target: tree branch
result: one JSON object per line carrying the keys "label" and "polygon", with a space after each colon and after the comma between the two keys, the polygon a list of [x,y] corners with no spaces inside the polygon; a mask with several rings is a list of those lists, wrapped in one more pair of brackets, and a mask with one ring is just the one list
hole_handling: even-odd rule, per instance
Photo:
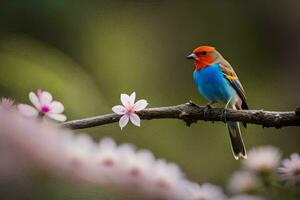
{"label": "tree branch", "polygon": [[[198,106],[192,103],[187,103],[178,105],[165,107],[151,108],[147,109],[137,112],[141,119],[151,120],[152,119],[164,119],[162,118],[179,119],[184,120],[188,126],[195,122],[199,120],[210,121],[237,121],[260,125],[264,127],[272,127],[279,128],[287,126],[300,126],[300,110],[299,106],[295,111],[284,112],[280,112],[257,110],[240,110],[238,111],[230,109],[225,110],[221,108],[208,108],[204,106]],[[120,119],[121,116],[116,114],[107,114],[94,117],[70,121],[64,123],[63,126],[73,129],[80,129],[104,125],[116,122]]]}

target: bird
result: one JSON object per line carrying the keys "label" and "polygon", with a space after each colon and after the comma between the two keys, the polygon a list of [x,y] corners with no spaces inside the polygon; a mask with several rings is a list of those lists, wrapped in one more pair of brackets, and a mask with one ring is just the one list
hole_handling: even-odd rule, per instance
{"label": "bird", "polygon": [[[194,49],[192,53],[187,56],[187,59],[193,59],[194,61],[195,69],[193,73],[194,82],[198,90],[202,96],[208,100],[207,109],[216,103],[225,105],[224,112],[229,105],[235,110],[249,110],[244,89],[238,77],[230,63],[217,51],[215,47],[209,46],[200,46]],[[225,120],[227,125],[230,137],[231,145],[233,155],[236,160],[242,158],[246,159],[247,155],[246,150],[242,137],[239,124],[238,122],[228,121]],[[246,123],[243,123],[243,124],[246,129]],[[226,118],[226,113],[222,113],[225,114]]]}

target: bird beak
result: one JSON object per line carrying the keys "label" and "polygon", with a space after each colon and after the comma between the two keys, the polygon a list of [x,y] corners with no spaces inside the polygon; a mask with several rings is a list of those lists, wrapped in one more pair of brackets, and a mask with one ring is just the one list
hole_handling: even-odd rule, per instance
{"label": "bird beak", "polygon": [[196,55],[193,53],[192,53],[185,58],[189,59],[196,59]]}

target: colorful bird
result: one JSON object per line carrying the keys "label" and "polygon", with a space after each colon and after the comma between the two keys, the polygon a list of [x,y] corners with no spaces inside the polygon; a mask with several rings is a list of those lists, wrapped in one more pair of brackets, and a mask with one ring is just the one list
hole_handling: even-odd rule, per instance
{"label": "colorful bird", "polygon": [[[225,109],[230,104],[234,110],[248,109],[248,107],[244,90],[237,76],[232,67],[222,56],[214,47],[208,46],[200,46],[193,51],[187,58],[194,60],[195,68],[193,73],[194,81],[196,85],[198,90],[209,102],[207,105],[209,108],[213,103],[217,103],[226,104]],[[241,134],[239,123],[237,122],[228,121],[227,124],[230,136],[233,154],[236,159],[243,158],[247,157],[246,151]],[[246,123],[242,124],[246,127]]]}

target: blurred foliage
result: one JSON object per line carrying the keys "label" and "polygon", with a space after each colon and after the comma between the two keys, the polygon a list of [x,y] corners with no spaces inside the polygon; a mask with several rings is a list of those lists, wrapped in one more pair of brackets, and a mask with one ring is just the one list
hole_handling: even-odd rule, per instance
{"label": "blurred foliage", "polygon": [[[299,2],[290,0],[284,1],[261,1],[241,2],[233,0],[221,1],[125,1],[33,0],[2,0],[0,4],[0,95],[14,98],[19,102],[28,102],[27,96],[28,92],[40,88],[50,91],[55,98],[63,102],[69,119],[76,119],[111,112],[111,107],[119,103],[119,94],[137,91],[137,98],[146,98],[152,107],[179,104],[191,100],[204,105],[205,101],[197,92],[192,79],[193,64],[184,58],[188,53],[201,44],[209,44],[217,47],[235,68],[246,90],[250,107],[254,109],[275,110],[293,110],[300,102],[299,74],[300,52]],[[117,124],[102,126],[83,131],[91,133],[96,140],[108,134],[120,142],[128,142],[136,144],[140,148],[152,149],[156,156],[178,163],[186,173],[189,178],[200,183],[206,181],[225,185],[229,175],[240,164],[232,158],[226,126],[222,123],[199,122],[188,129],[183,122],[176,120],[142,121],[142,128],[128,126],[121,132]],[[277,145],[287,155],[300,149],[299,128],[269,129],[251,125],[243,133],[245,142],[248,148],[263,144]],[[46,194],[60,192],[51,190],[51,182],[44,181],[48,188],[42,191]],[[83,199],[95,199],[91,197],[82,196]]]}

